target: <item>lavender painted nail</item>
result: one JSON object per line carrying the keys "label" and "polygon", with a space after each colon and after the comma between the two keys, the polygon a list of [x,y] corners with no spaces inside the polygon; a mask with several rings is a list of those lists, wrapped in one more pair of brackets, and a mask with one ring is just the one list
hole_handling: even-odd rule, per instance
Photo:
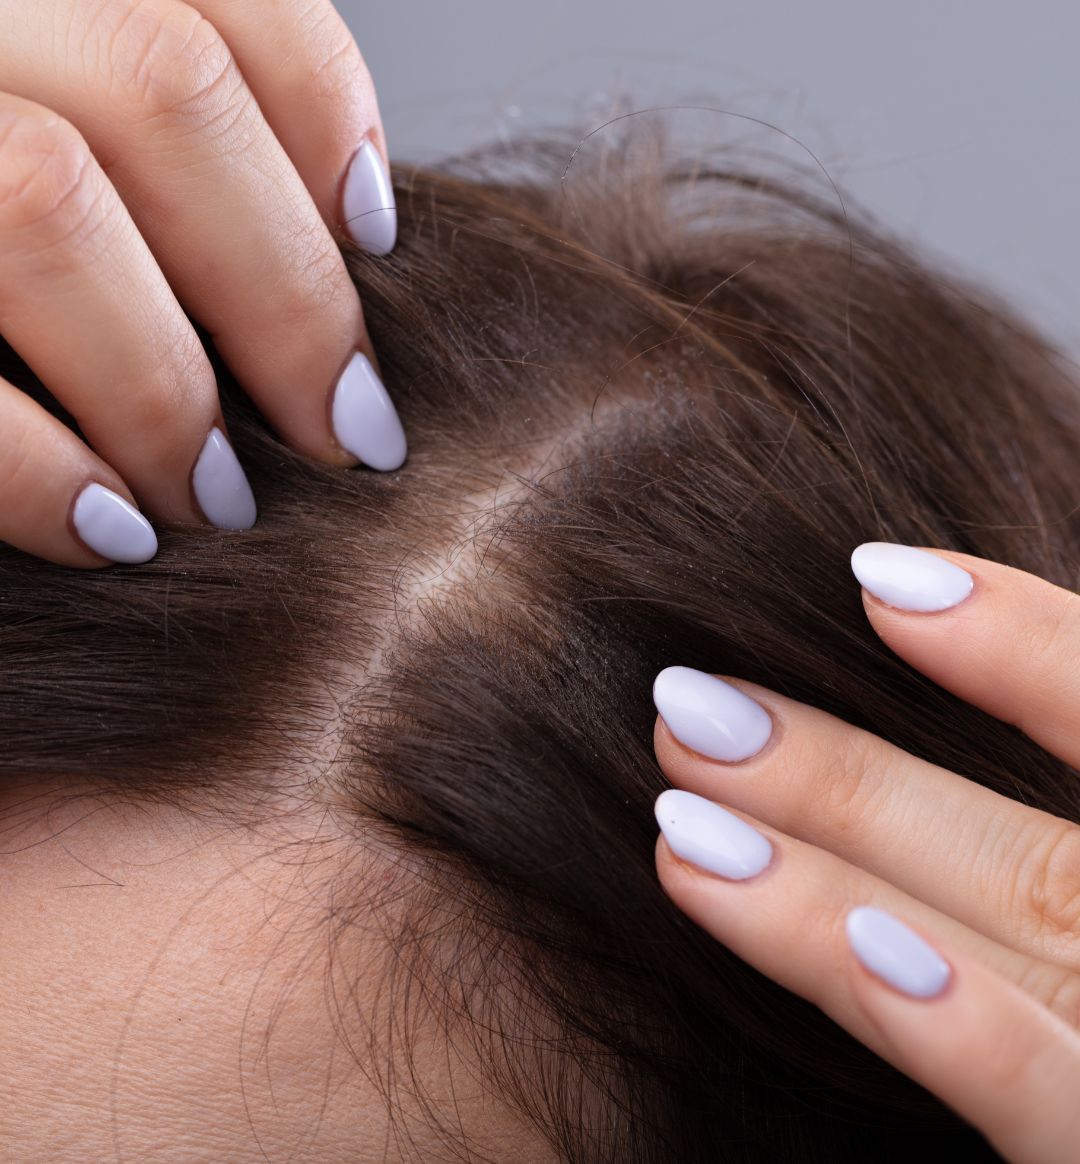
{"label": "lavender painted nail", "polygon": [[653,698],[658,711],[676,739],[688,747],[710,758],[731,762],[743,760],[757,753],[769,739],[772,729],[772,719],[763,707],[732,685],[712,675],[687,667],[673,666],[662,670],[654,681]]}
{"label": "lavender painted nail", "polygon": [[352,157],[345,177],[343,193],[343,210],[344,226],[355,243],[368,252],[377,255],[385,255],[393,251],[397,235],[397,219],[396,204],[389,174],[381,156],[374,144],[368,138]]}
{"label": "lavender painted nail", "polygon": [[125,499],[99,483],[91,483],[80,492],[73,508],[72,519],[76,531],[83,542],[101,556],[116,562],[140,565],[157,555],[158,543],[153,528],[144,516]]}
{"label": "lavender painted nail", "polygon": [[851,556],[851,567],[860,584],[882,601],[899,609],[917,612],[937,612],[953,607],[965,599],[972,592],[974,581],[971,574],[944,558],[917,548],[894,543],[870,542],[857,546]]}
{"label": "lavender painted nail", "polygon": [[230,443],[218,427],[214,427],[205,442],[192,474],[192,484],[197,501],[208,521],[219,528],[235,530],[248,530],[254,525],[257,514],[255,499],[246,476]]}
{"label": "lavender painted nail", "polygon": [[332,422],[335,435],[341,445],[371,468],[382,471],[399,469],[407,457],[407,442],[398,414],[385,388],[368,359],[357,351],[348,363],[337,384],[332,405]]}
{"label": "lavender painted nail", "polygon": [[853,952],[864,966],[900,992],[916,998],[930,998],[940,994],[949,981],[951,970],[944,958],[920,936],[887,911],[862,905],[850,911],[845,922],[846,933]]}
{"label": "lavender painted nail", "polygon": [[745,821],[708,799],[684,790],[668,789],[660,794],[655,803],[654,812],[668,845],[677,856],[701,868],[731,880],[742,880],[755,876],[768,866],[772,857],[772,846],[766,837]]}

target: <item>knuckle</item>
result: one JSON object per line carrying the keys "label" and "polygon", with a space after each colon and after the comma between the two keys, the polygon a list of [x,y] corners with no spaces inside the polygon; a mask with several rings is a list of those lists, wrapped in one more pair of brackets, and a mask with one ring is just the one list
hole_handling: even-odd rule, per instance
{"label": "knuckle", "polygon": [[43,109],[39,112],[20,113],[0,129],[0,232],[23,234],[31,232],[46,243],[66,240],[91,220],[102,190],[96,176],[93,157],[85,141],[74,127],[55,114]]}
{"label": "knuckle", "polygon": [[157,389],[134,394],[126,401],[125,412],[128,425],[132,431],[137,432],[144,446],[148,444],[162,450],[171,449],[179,410],[179,403],[174,393],[166,389]]}
{"label": "knuckle", "polygon": [[337,97],[361,83],[370,84],[370,77],[355,40],[335,6],[327,0],[268,0],[274,19],[280,24],[293,30],[292,40],[298,47],[298,59],[303,61],[303,68],[312,89],[319,97]]}
{"label": "knuckle", "polygon": [[1048,602],[1038,617],[1032,619],[1028,629],[1028,646],[1032,649],[1032,657],[1039,658],[1045,655],[1060,653],[1063,645],[1076,637],[1077,629],[1080,625],[1080,595],[1069,593],[1061,594],[1058,601]]}
{"label": "knuckle", "polygon": [[1039,826],[1040,838],[1028,848],[1027,855],[1019,862],[1014,879],[1013,900],[1019,916],[1027,919],[1037,938],[1049,944],[1065,960],[1080,962],[1080,826],[1064,821],[1047,835],[1041,821]]}
{"label": "knuckle", "polygon": [[315,37],[311,53],[310,78],[312,90],[317,97],[330,100],[337,99],[355,90],[358,85],[370,84],[369,75],[360,55],[357,45],[344,25],[338,21]]}
{"label": "knuckle", "polygon": [[244,103],[245,88],[238,68],[226,43],[209,20],[187,5],[154,6],[138,3],[128,11],[111,38],[110,61],[115,79],[141,111],[140,115],[152,120],[193,122],[201,126],[236,113]]}
{"label": "knuckle", "polygon": [[1044,986],[1040,999],[1046,1007],[1065,1022],[1074,1030],[1080,1030],[1080,980],[1072,971],[1066,970],[1056,976],[1054,980]]}
{"label": "knuckle", "polygon": [[827,823],[830,834],[840,842],[846,837],[857,833],[869,813],[873,812],[878,792],[887,778],[883,770],[888,765],[887,752],[876,739],[861,731],[831,727],[828,734],[831,741],[818,743],[807,758],[807,766],[818,775],[807,782],[808,793],[815,799],[808,807]]}
{"label": "knuckle", "polygon": [[343,308],[350,313],[355,310],[356,291],[343,265],[340,254],[329,240],[325,245],[318,239],[308,239],[306,248],[299,248],[293,255],[293,262],[285,276],[278,283],[270,305],[277,322],[291,328],[303,329],[327,320]]}
{"label": "knuckle", "polygon": [[144,376],[134,382],[124,394],[124,412],[127,426],[138,435],[141,448],[152,450],[155,459],[164,466],[179,465],[186,454],[187,447],[181,438],[189,425],[199,427],[199,418],[214,411],[217,395],[213,371],[209,358],[194,332],[182,328],[157,347],[155,354],[156,373],[151,384]]}

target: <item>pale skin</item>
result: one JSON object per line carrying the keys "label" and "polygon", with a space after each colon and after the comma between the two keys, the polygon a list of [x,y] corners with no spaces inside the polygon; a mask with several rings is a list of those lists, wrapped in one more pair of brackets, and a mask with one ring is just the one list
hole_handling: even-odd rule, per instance
{"label": "pale skin", "polygon": [[[718,876],[677,857],[661,835],[655,856],[662,885],[677,904],[712,935],[777,982],[810,1000],[868,1046],[937,1095],[977,1128],[1014,1164],[1068,1164],[1080,1150],[1080,828],[920,760],[821,711],[733,677],[722,677],[765,706],[775,726],[760,752],[740,762],[717,761],[683,746],[659,717],[654,742],[661,767],[674,786],[719,802],[753,825],[772,842],[774,857],[763,871],[742,881]],[[972,593],[953,608],[929,614],[898,610],[862,590],[866,615],[885,644],[931,680],[996,717],[1016,725],[1050,753],[1080,768],[1080,598],[1019,570],[962,554],[934,551],[974,575]],[[845,916],[857,906],[887,909],[933,946],[952,967],[948,986],[936,997],[913,998],[887,984],[855,958],[845,935]]]}
{"label": "pale skin", "polygon": [[111,563],[80,539],[69,517],[80,489],[96,481],[158,522],[206,523],[191,486],[192,469],[213,427],[226,434],[213,367],[188,316],[205,327],[230,370],[283,440],[306,455],[334,465],[355,466],[359,461],[336,441],[327,396],[352,352],[374,358],[358,296],[338,247],[348,228],[343,220],[342,183],[357,148],[369,141],[386,164],[386,147],[372,81],[356,43],[330,0],[0,0],[0,332],[80,425],[85,442],[12,384],[0,380],[0,540],[63,566],[98,568]]}
{"label": "pale skin", "polygon": [[[204,806],[196,813],[83,790],[62,780],[0,790],[0,1158],[56,1164],[189,1164],[294,1160],[333,1164],[457,1161],[454,1145],[464,1135],[478,1158],[552,1164],[555,1156],[533,1127],[494,1096],[462,1039],[448,1045],[437,1017],[414,1009],[405,1040],[401,994],[392,1002],[394,894],[377,904],[401,868],[375,845],[344,836],[323,808],[266,795],[257,828],[228,823]],[[383,1090],[389,1080],[396,1099],[393,1118]],[[357,907],[350,925],[341,910],[346,903]],[[408,887],[397,886],[396,900],[408,901]]]}

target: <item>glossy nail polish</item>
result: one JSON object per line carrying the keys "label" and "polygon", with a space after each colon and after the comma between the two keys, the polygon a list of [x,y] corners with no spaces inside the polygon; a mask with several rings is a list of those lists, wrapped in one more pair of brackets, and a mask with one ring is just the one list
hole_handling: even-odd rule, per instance
{"label": "glossy nail polish", "polygon": [[733,880],[742,880],[756,875],[768,866],[772,856],[772,847],[768,839],[745,821],[708,799],[683,790],[669,789],[660,794],[655,804],[656,819],[670,848],[680,858],[705,870]]}
{"label": "glossy nail polish", "polygon": [[156,555],[158,548],[157,538],[150,524],[142,514],[124,498],[98,483],[91,483],[80,492],[73,507],[72,520],[77,534],[86,545],[100,555],[115,562],[134,564],[144,563]]}
{"label": "glossy nail polish", "polygon": [[364,250],[376,255],[386,255],[394,249],[397,233],[397,211],[391,180],[381,155],[371,140],[367,139],[353,156],[345,176],[343,192],[343,225],[353,240]]}
{"label": "glossy nail polish", "polygon": [[336,385],[332,406],[332,425],[337,440],[347,450],[371,468],[382,471],[396,470],[404,463],[407,453],[407,442],[398,414],[383,384],[367,357],[357,351],[350,360]]}
{"label": "glossy nail polish", "polygon": [[192,472],[192,484],[197,502],[208,521],[219,528],[234,530],[247,530],[253,526],[257,516],[256,503],[248,480],[231,444],[219,428],[214,427],[205,442]]}
{"label": "glossy nail polish", "polygon": [[922,938],[891,914],[878,908],[863,906],[850,911],[845,921],[845,929],[849,943],[858,960],[868,969],[899,991],[912,997],[925,998],[936,996],[945,988],[951,975],[949,964]]}
{"label": "glossy nail polish", "polygon": [[882,601],[899,609],[916,612],[933,612],[947,609],[964,600],[973,590],[973,578],[969,573],[948,560],[917,548],[892,543],[870,542],[858,546],[851,555],[851,567],[860,584]]}
{"label": "glossy nail polish", "polygon": [[743,760],[757,753],[769,739],[772,729],[772,719],[761,705],[729,683],[706,673],[686,667],[674,666],[661,671],[654,681],[653,698],[658,711],[675,738],[688,747],[710,758],[732,762]]}

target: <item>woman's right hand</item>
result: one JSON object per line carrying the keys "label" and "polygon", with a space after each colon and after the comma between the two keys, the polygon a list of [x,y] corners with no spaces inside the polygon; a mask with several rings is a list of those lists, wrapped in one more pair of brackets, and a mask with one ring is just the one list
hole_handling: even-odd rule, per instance
{"label": "woman's right hand", "polygon": [[79,567],[145,561],[156,553],[157,541],[147,518],[245,529],[255,521],[255,501],[226,435],[213,369],[188,316],[207,329],[234,376],[292,448],[330,464],[396,469],[407,453],[400,421],[377,375],[360,303],[337,244],[342,231],[371,253],[388,253],[396,238],[396,218],[375,94],[358,47],[329,0],[0,0],[0,249],[0,332],[77,422],[88,444],[23,392],[0,380],[0,539],[52,562]]}
{"label": "woman's right hand", "polygon": [[[1074,1164],[1080,1152],[1080,827],[901,751],[887,741],[774,692],[678,667],[665,670],[656,680],[656,750],[671,788],[657,800],[659,876],[675,903],[720,941],[782,985],[810,1000],[856,1037],[953,1107],[1014,1164]],[[852,555],[867,614],[876,632],[906,662],[956,696],[1021,729],[1047,752],[1080,771],[1080,602],[1076,594],[1019,570],[965,555],[869,542]]]}

